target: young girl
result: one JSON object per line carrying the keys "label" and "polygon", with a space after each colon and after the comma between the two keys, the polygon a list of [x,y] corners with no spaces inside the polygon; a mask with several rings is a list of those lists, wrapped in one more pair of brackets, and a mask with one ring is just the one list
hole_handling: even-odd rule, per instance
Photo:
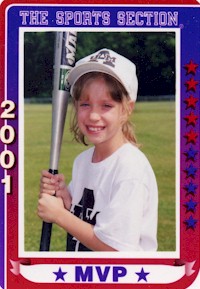
{"label": "young girl", "polygon": [[74,101],[75,111],[75,118],[71,126],[76,140],[85,144],[88,142],[94,145],[76,158],[73,165],[72,180],[67,187],[63,174],[53,175],[46,171],[42,172],[40,188],[40,196],[38,206],[38,214],[44,221],[55,223],[67,231],[67,251],[155,251],[157,247],[157,214],[158,196],[156,180],[152,168],[144,154],[138,149],[132,126],[128,119],[134,107],[137,95],[137,80],[135,66],[131,61],[111,50],[103,49],[80,60],[71,71],[68,78],[71,86],[71,93]]}

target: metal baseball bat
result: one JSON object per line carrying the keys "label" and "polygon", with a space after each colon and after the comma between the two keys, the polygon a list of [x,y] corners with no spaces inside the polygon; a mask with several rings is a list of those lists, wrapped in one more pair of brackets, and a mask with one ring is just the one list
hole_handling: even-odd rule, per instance
{"label": "metal baseball bat", "polygon": [[[53,174],[57,174],[62,140],[65,121],[67,110],[68,102],[70,91],[70,87],[67,80],[70,69],[74,66],[75,60],[77,33],[72,31],[70,32],[56,32],[55,45],[54,66],[53,89],[52,114],[52,121],[51,142],[50,163],[50,167],[49,171]],[[40,244],[40,251],[49,251],[51,238],[52,227],[52,223],[43,222],[42,229]]]}

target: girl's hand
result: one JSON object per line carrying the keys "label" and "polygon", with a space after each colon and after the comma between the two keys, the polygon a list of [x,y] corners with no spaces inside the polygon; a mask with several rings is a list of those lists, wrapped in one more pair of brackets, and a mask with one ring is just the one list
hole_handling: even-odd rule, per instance
{"label": "girl's hand", "polygon": [[49,172],[45,170],[43,170],[41,174],[40,185],[40,194],[39,194],[41,197],[41,194],[47,194],[52,196],[56,195],[56,197],[58,197],[62,198],[63,201],[66,209],[69,209],[71,205],[71,197],[66,185],[64,176],[63,174],[59,174],[53,175]]}
{"label": "girl's hand", "polygon": [[38,203],[38,216],[46,222],[51,223],[56,223],[60,213],[62,212],[62,209],[64,209],[64,204],[62,198],[55,197],[44,193],[45,194],[41,194]]}

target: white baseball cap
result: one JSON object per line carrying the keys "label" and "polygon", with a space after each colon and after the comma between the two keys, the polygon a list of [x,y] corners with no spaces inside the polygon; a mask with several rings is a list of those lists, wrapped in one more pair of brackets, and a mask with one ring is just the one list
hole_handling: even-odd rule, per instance
{"label": "white baseball cap", "polygon": [[102,72],[108,74],[112,76],[116,79],[124,86],[130,97],[134,102],[136,101],[138,88],[138,80],[136,74],[136,68],[135,64],[123,56],[111,50],[104,48],[88,56],[87,56],[76,62],[75,67],[71,69],[68,76],[68,80],[71,87],[71,94],[73,97],[73,89],[74,85],[79,78],[83,75],[89,72]]}

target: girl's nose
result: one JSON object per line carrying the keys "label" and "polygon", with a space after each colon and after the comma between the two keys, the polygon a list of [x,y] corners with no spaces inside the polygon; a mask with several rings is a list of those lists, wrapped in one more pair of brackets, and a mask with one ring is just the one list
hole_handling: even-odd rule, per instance
{"label": "girl's nose", "polygon": [[91,121],[98,121],[100,118],[100,114],[96,108],[92,108],[94,109],[91,109],[89,117]]}

